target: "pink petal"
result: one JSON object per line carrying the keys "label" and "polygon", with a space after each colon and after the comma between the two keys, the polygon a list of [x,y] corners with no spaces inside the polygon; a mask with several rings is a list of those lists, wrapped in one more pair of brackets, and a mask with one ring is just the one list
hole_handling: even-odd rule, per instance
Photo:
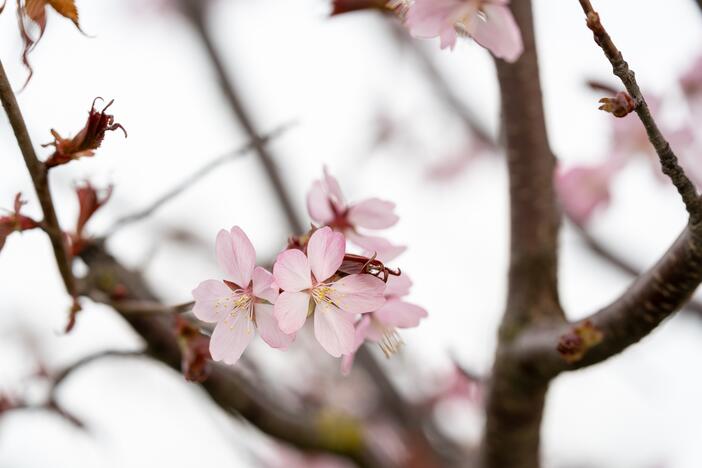
{"label": "pink petal", "polygon": [[486,19],[479,15],[474,15],[467,26],[468,31],[473,39],[481,45],[491,51],[496,57],[501,58],[509,62],[515,62],[523,52],[523,44],[520,30],[508,6],[504,5],[497,5],[488,3],[481,8],[486,18]]}
{"label": "pink petal", "polygon": [[317,305],[314,315],[314,332],[316,338],[325,350],[334,357],[339,357],[343,354],[348,354],[352,352],[354,348],[355,331],[353,324],[353,316],[327,303],[323,302]]}
{"label": "pink petal", "polygon": [[257,266],[254,271],[253,276],[253,294],[254,296],[265,300],[271,303],[271,304],[275,302],[279,294],[279,290],[278,286],[274,281],[273,275],[265,269],[259,266]]}
{"label": "pink petal", "polygon": [[316,222],[322,224],[327,224],[333,220],[335,216],[322,181],[314,181],[312,186],[307,195],[307,207],[310,217]]}
{"label": "pink petal", "polygon": [[385,201],[376,198],[372,198],[358,203],[349,208],[348,219],[353,225],[364,228],[373,229],[383,229],[388,228],[396,224],[399,218],[394,212],[395,204],[391,202]]}
{"label": "pink petal", "polygon": [[345,233],[347,238],[355,244],[364,249],[367,255],[371,256],[374,255],[383,262],[389,262],[395,259],[406,250],[405,246],[394,245],[387,240],[380,237],[363,235],[351,230],[346,230]]}
{"label": "pink petal", "polygon": [[356,352],[365,341],[367,332],[370,326],[371,319],[367,314],[356,324],[354,338],[354,348],[351,353],[343,355],[341,363],[341,373],[345,376],[349,374],[353,364]]}
{"label": "pink petal", "polygon": [[345,211],[346,207],[345,201],[339,184],[336,178],[332,176],[329,172],[326,166],[323,168],[324,174],[324,181],[328,196],[338,213]]}
{"label": "pink petal", "polygon": [[255,265],[256,257],[255,249],[246,235],[238,226],[232,228],[230,233],[222,229],[218,234],[216,241],[216,251],[217,259],[221,268],[229,275],[229,279],[242,288],[246,288],[249,286]]}
{"label": "pink petal", "polygon": [[193,298],[195,299],[195,304],[193,308],[193,314],[200,320],[211,323],[216,322],[227,316],[231,304],[237,299],[232,290],[221,281],[213,280],[208,280],[201,283],[197,288],[192,291]]}
{"label": "pink petal", "polygon": [[384,294],[385,294],[386,298],[393,297],[399,298],[408,295],[411,287],[412,286],[412,282],[406,274],[402,273],[400,276],[396,276],[390,275],[387,282]]}
{"label": "pink petal", "polygon": [[556,174],[555,185],[561,204],[568,215],[577,223],[581,225],[587,223],[596,210],[609,204],[610,198],[610,185],[618,168],[606,163],[595,166],[581,166],[568,169],[564,171],[559,168]]}
{"label": "pink petal", "polygon": [[457,18],[461,16],[470,15],[470,12],[475,10],[475,7],[468,5],[462,0],[415,0],[410,7],[407,13],[405,21],[405,26],[410,30],[410,34],[415,37],[426,38],[435,37],[441,35],[443,31],[450,27],[452,29]]}
{"label": "pink petal", "polygon": [[249,318],[249,314],[238,312],[234,318],[230,318],[217,324],[211,337],[210,344],[210,350],[213,360],[218,361],[222,361],[228,364],[235,364],[239,359],[248,345],[255,336],[255,325]]}
{"label": "pink petal", "polygon": [[273,270],[274,280],[280,288],[286,291],[300,291],[302,290],[312,288],[311,273],[308,259],[302,251],[295,249],[289,249],[279,254],[274,265]]}
{"label": "pink petal", "polygon": [[310,295],[304,292],[282,292],[274,305],[274,315],[278,323],[279,327],[284,333],[289,334],[295,333],[303,326],[308,314],[310,298],[311,299]]}
{"label": "pink petal", "polygon": [[273,348],[286,349],[293,341],[295,337],[284,333],[279,328],[278,323],[274,316],[274,305],[258,303],[254,305],[256,324],[263,340]]}
{"label": "pink petal", "polygon": [[454,50],[457,39],[457,34],[455,26],[451,25],[442,29],[439,35],[440,39],[440,49],[444,49],[449,48],[450,50]]}
{"label": "pink petal", "polygon": [[341,374],[344,376],[348,376],[353,366],[355,358],[355,351],[349,354],[345,354],[342,356],[340,368]]}
{"label": "pink petal", "polygon": [[338,307],[347,312],[354,313],[365,313],[377,310],[385,303],[384,293],[385,287],[385,283],[377,277],[367,274],[354,274],[345,277],[333,283],[330,290],[329,295],[332,300]]}
{"label": "pink petal", "polygon": [[410,328],[418,326],[421,319],[428,316],[426,310],[416,305],[399,300],[389,300],[378,311],[373,314],[374,318],[388,326],[400,328]]}
{"label": "pink petal", "polygon": [[307,254],[312,271],[317,281],[321,282],[331,277],[338,269],[341,265],[345,254],[345,239],[343,234],[333,231],[328,226],[315,231],[309,240],[307,246]]}

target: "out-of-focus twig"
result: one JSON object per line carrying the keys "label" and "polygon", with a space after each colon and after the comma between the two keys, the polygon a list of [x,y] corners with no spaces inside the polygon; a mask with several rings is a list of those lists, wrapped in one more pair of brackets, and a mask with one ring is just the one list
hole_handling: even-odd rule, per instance
{"label": "out-of-focus twig", "polygon": [[92,363],[105,359],[114,358],[121,358],[142,357],[146,356],[145,351],[108,350],[103,351],[88,355],[78,360],[51,376],[51,383],[49,393],[49,400],[56,401],[56,395],[60,386],[72,375],[77,371]]}
{"label": "out-of-focus twig", "polygon": [[[222,155],[210,161],[194,172],[190,174],[180,182],[157,198],[146,207],[136,212],[122,217],[115,221],[111,228],[108,229],[107,236],[113,235],[116,232],[129,225],[142,220],[150,216],[164,205],[172,200],[210,173],[222,165],[246,154],[255,149],[258,143],[252,141],[236,150]],[[264,136],[260,137],[260,144],[265,145],[281,135],[291,127],[290,123],[279,127]]]}
{"label": "out-of-focus twig", "polygon": [[497,146],[494,137],[487,131],[474,113],[457,95],[439,70],[426,49],[419,43],[410,38],[405,28],[401,27],[395,19],[391,18],[386,24],[391,35],[403,48],[410,50],[425,72],[429,82],[436,94],[447,107],[459,118],[466,128],[486,146],[493,149]]}
{"label": "out-of-focus twig", "polygon": [[202,0],[178,0],[185,18],[191,23],[202,43],[220,84],[222,91],[239,123],[252,143],[253,148],[273,188],[287,221],[290,230],[295,234],[301,234],[304,230],[303,226],[299,221],[289,193],[276,165],[275,159],[266,146],[265,141],[257,131],[249,112],[241,98],[233,76],[228,72],[211,36],[207,23],[207,15],[210,3]]}

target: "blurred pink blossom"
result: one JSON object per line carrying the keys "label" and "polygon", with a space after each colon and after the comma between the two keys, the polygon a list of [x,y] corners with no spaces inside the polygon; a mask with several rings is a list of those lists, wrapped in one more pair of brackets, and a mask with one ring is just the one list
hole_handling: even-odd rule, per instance
{"label": "blurred pink blossom", "polygon": [[344,259],[346,245],[344,236],[328,227],[324,227],[314,232],[307,243],[307,255],[297,249],[290,249],[279,254],[273,268],[275,281],[283,291],[275,303],[275,316],[282,330],[287,333],[294,333],[302,327],[308,315],[314,312],[314,328],[315,336],[324,349],[335,358],[352,351],[354,344],[354,322],[356,315],[378,310],[385,302],[383,295],[385,283],[380,279],[368,274],[354,274],[339,278],[336,274]]}
{"label": "blurred pink blossom", "polygon": [[557,192],[564,211],[579,225],[583,225],[587,223],[597,209],[607,206],[610,200],[610,185],[614,176],[622,165],[608,161],[602,164],[591,166],[576,166],[565,170],[557,168],[555,184]]}
{"label": "blurred pink blossom", "polygon": [[219,265],[228,274],[225,281],[213,280],[204,281],[192,292],[195,302],[193,312],[197,318],[203,321],[217,324],[210,340],[210,352],[214,361],[223,361],[228,364],[235,364],[255,335],[257,328],[263,338],[271,347],[285,349],[290,345],[294,337],[284,333],[280,330],[273,314],[273,305],[279,294],[279,290],[273,281],[273,275],[263,268],[256,266],[256,252],[248,237],[239,227],[235,225],[230,232],[221,229],[216,240],[216,252]]}
{"label": "blurred pink blossom", "polygon": [[524,50],[520,31],[508,6],[509,0],[416,0],[409,5],[405,22],[412,36],[426,38],[439,36],[441,41],[441,48],[454,48],[459,33],[473,38],[477,43],[491,51],[497,57],[512,62],[516,61]]}
{"label": "blurred pink blossom", "polygon": [[394,203],[376,198],[371,198],[349,205],[345,201],[338,182],[334,177],[330,175],[325,166],[323,178],[314,182],[307,196],[307,205],[310,216],[315,222],[328,226],[342,233],[355,244],[362,248],[371,255],[376,254],[379,259],[385,262],[390,261],[402,253],[407,248],[392,244],[384,238],[366,235],[359,232],[358,228],[376,230],[388,228],[396,224],[399,218],[394,212],[395,207]]}

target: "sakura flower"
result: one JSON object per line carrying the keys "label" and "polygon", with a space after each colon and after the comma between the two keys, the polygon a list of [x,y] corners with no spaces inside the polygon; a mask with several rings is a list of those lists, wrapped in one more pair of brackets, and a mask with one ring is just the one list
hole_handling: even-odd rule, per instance
{"label": "sakura flower", "polygon": [[281,330],[286,333],[294,333],[302,327],[308,315],[314,314],[314,329],[315,337],[326,351],[335,357],[351,352],[354,346],[354,322],[356,315],[378,310],[385,302],[383,295],[385,283],[377,277],[367,274],[355,274],[339,277],[336,272],[342,264],[345,252],[345,239],[343,234],[332,231],[328,226],[314,231],[307,244],[307,255],[298,249],[289,249],[278,255],[273,271],[275,281],[283,291],[275,302],[274,313]]}
{"label": "sakura flower", "polygon": [[237,225],[229,232],[221,229],[216,240],[216,254],[219,265],[227,273],[228,279],[222,281],[216,280],[208,280],[201,283],[192,293],[195,300],[193,312],[197,318],[203,321],[216,324],[210,343],[210,350],[213,360],[232,364],[236,363],[258,330],[264,341],[274,348],[286,349],[295,338],[281,331],[273,315],[273,304],[279,296],[279,290],[273,280],[272,274],[263,268],[256,266],[256,252],[248,237]]}
{"label": "sakura flower", "polygon": [[375,254],[383,261],[389,261],[400,255],[407,248],[392,244],[384,238],[366,235],[359,232],[359,228],[375,230],[388,228],[396,224],[399,218],[394,212],[395,204],[391,202],[373,198],[349,205],[345,201],[338,182],[334,177],[330,175],[325,166],[323,178],[314,182],[307,196],[307,205],[310,216],[315,222],[329,226],[335,230],[341,232],[351,241],[371,254]]}
{"label": "sakura flower", "polygon": [[597,209],[608,205],[610,198],[610,185],[614,176],[623,165],[608,161],[602,164],[591,166],[578,166],[565,170],[557,169],[555,185],[564,210],[577,224],[584,225]]}
{"label": "sakura flower", "polygon": [[419,38],[441,37],[441,48],[454,48],[459,34],[469,36],[496,56],[510,62],[516,61],[524,50],[520,30],[508,6],[509,0],[414,0],[409,6],[406,14],[405,23],[412,35]]}
{"label": "sakura flower", "polygon": [[366,340],[376,342],[387,356],[394,354],[402,344],[401,340],[397,332],[398,328],[403,329],[417,327],[421,319],[427,317],[427,310],[400,299],[408,294],[412,283],[406,275],[389,277],[385,291],[386,302],[381,308],[374,312],[363,316],[356,326],[354,338],[354,348],[352,352],[344,355],[341,365],[342,374],[348,375],[352,367],[356,352]]}

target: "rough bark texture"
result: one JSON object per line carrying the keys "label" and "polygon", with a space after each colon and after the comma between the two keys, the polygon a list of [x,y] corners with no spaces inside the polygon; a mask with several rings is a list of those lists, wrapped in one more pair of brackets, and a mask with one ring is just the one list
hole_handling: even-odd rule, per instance
{"label": "rough bark texture", "polygon": [[548,380],[515,357],[512,343],[527,326],[536,326],[564,320],[557,293],[557,240],[560,221],[553,184],[555,159],[549,146],[545,124],[534,33],[531,1],[525,0],[510,4],[521,30],[525,45],[525,52],[516,63],[510,64],[497,60],[497,69],[501,92],[503,121],[510,181],[511,236],[510,256],[509,289],[506,310],[500,330],[498,346],[486,408],[487,417],[482,454],[482,464],[487,468],[535,468],[539,466],[540,427]]}

